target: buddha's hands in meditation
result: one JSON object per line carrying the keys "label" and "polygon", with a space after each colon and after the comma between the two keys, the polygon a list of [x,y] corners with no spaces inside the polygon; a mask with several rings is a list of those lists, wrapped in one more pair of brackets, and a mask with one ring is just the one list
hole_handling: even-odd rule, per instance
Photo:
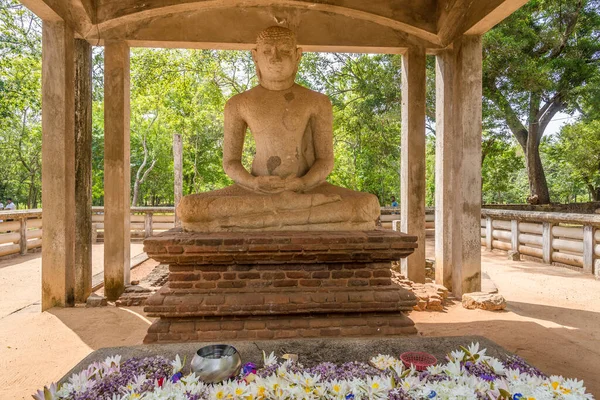
{"label": "buddha's hands in meditation", "polygon": [[268,194],[272,194],[279,193],[285,190],[285,181],[278,176],[256,176],[252,181],[251,187],[255,191],[261,193]]}
{"label": "buddha's hands in meditation", "polygon": [[286,191],[300,192],[306,189],[306,185],[301,178],[295,176],[291,176],[284,179],[278,176],[258,176],[253,179],[251,187],[257,192],[268,194],[274,194]]}

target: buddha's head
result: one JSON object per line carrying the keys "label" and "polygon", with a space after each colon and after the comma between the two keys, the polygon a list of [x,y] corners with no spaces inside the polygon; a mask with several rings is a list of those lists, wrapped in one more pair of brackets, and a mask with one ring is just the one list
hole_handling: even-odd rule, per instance
{"label": "buddha's head", "polygon": [[255,63],[257,76],[261,85],[267,89],[274,90],[283,90],[287,89],[293,85],[302,53],[302,49],[297,46],[295,34],[289,29],[276,26],[268,28],[260,33],[257,38],[256,48],[252,50],[253,59]]}

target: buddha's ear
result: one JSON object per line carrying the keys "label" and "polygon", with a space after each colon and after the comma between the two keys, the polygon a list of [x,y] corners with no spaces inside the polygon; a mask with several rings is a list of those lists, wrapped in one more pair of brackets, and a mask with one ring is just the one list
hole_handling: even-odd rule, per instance
{"label": "buddha's ear", "polygon": [[255,64],[256,64],[257,60],[257,49],[255,48],[251,50],[252,57]]}
{"label": "buddha's ear", "polygon": [[296,52],[296,56],[298,61],[300,61],[301,57],[302,57],[303,51],[301,47],[297,47]]}

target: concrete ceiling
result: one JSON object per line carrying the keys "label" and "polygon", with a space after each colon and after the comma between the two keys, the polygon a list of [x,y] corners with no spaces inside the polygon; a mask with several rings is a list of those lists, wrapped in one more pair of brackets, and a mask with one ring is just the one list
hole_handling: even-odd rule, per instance
{"label": "concrete ceiling", "polygon": [[251,49],[258,31],[272,25],[281,25],[296,30],[300,44],[306,51],[341,51],[397,53],[410,46],[423,46],[431,52],[446,47],[462,34],[482,34],[523,5],[527,0],[324,0],[318,1],[296,0],[20,0],[43,20],[64,20],[71,25],[78,35],[94,44],[101,44],[106,40],[126,40],[132,46],[232,49]]}

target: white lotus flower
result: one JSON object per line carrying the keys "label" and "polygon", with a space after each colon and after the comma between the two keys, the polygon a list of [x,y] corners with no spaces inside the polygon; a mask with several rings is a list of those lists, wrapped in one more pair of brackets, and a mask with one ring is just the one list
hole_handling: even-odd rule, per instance
{"label": "white lotus flower", "polygon": [[263,349],[263,356],[264,366],[267,367],[273,365],[277,363],[277,358],[274,353],[275,352],[271,352],[268,357]]}

